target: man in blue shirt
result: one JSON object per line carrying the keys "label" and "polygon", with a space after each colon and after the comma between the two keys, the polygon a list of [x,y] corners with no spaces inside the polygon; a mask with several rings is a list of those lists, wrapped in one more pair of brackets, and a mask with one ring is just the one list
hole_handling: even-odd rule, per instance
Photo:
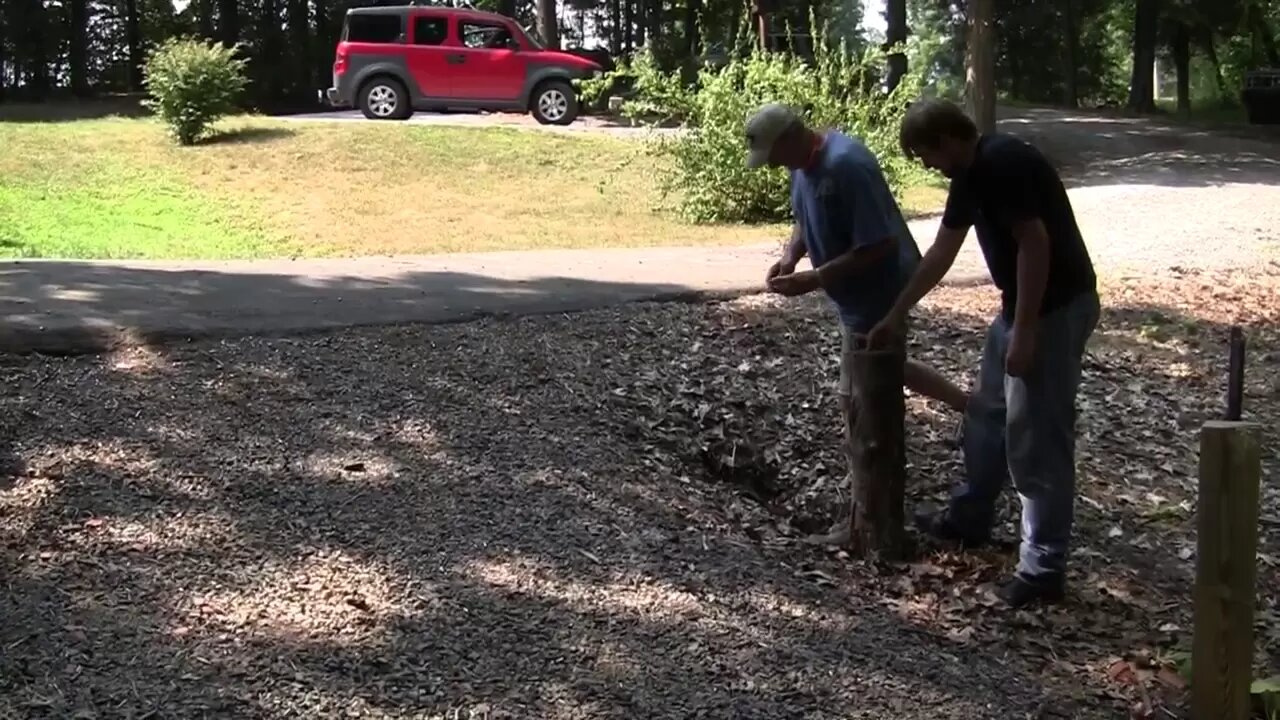
{"label": "man in blue shirt", "polygon": [[[791,297],[822,289],[833,300],[843,330],[839,390],[845,424],[845,444],[847,453],[856,417],[856,399],[852,395],[849,355],[866,346],[866,334],[884,318],[914,272],[921,255],[875,157],[864,144],[838,131],[814,132],[788,107],[771,103],[759,109],[746,123],[747,167],[786,167],[791,173],[791,202],[796,224],[783,257],[769,268],[765,282],[770,290]],[[964,391],[927,366],[908,360],[903,371],[906,386],[915,392],[937,399],[962,413],[969,399]],[[825,542],[843,544],[848,527],[827,536]],[[797,263],[808,254],[813,269],[796,272]]]}
{"label": "man in blue shirt", "polygon": [[1075,487],[1074,444],[1075,402],[1085,347],[1099,319],[1100,307],[1093,265],[1059,174],[1037,149],[1022,140],[1002,133],[982,134],[958,106],[942,100],[924,100],[910,107],[901,126],[903,152],[952,179],[946,209],[936,239],[909,284],[870,339],[872,346],[894,335],[911,307],[939,282],[954,261],[970,227],[974,227],[995,286],[1001,290],[1002,310],[988,328],[977,384],[965,415],[963,444],[967,481],[956,491],[945,514],[917,516],[921,529],[941,538],[977,545],[988,541],[996,499],[1009,478],[1020,496],[1022,511],[1020,560],[1016,574],[999,593],[1010,606],[1019,607],[1035,601],[1056,602],[1064,597],[1067,552],[1072,528]]}

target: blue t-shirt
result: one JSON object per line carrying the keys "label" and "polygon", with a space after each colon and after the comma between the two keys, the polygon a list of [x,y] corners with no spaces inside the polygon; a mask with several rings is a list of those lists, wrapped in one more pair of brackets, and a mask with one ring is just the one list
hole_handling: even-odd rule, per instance
{"label": "blue t-shirt", "polygon": [[866,333],[887,314],[919,263],[920,252],[885,179],[878,160],[863,143],[841,133],[833,131],[828,133],[812,167],[791,172],[791,197],[793,213],[800,228],[811,263],[816,268],[858,246],[874,245],[891,238],[898,240],[897,252],[889,254],[841,286],[826,289],[843,323],[856,333]]}

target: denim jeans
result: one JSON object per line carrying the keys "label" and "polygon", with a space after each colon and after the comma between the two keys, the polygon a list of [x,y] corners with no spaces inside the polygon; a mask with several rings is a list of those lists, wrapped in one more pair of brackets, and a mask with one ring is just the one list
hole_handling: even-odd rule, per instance
{"label": "denim jeans", "polygon": [[952,496],[948,518],[957,530],[972,538],[989,537],[996,501],[1008,477],[1021,498],[1022,513],[1019,575],[1031,580],[1056,578],[1064,575],[1074,513],[1075,481],[1075,404],[1085,347],[1100,317],[1099,295],[1089,291],[1039,319],[1032,368],[1020,378],[1005,374],[1005,359],[1011,335],[1010,325],[1000,316],[993,321],[987,332],[978,381],[965,416],[963,441],[966,481]]}

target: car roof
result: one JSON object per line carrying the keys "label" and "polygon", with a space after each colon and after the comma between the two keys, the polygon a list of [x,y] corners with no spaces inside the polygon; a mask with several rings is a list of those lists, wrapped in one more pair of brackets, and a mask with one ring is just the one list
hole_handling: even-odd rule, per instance
{"label": "car roof", "polygon": [[384,5],[350,8],[347,14],[401,14],[416,10],[427,10],[475,20],[485,20],[511,22],[510,18],[497,13],[470,9],[434,5],[405,3],[397,5]]}

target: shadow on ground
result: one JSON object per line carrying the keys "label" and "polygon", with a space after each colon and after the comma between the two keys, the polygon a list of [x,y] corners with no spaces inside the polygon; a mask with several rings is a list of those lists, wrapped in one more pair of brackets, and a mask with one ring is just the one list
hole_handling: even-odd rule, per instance
{"label": "shadow on ground", "polygon": [[141,104],[142,96],[121,95],[80,100],[58,99],[45,102],[0,102],[0,122],[22,122],[26,123],[39,122],[71,122],[112,117],[145,117],[152,113]]}
{"label": "shadow on ground", "polygon": [[[716,434],[777,447],[783,464],[830,483],[839,472],[830,374],[835,340],[826,307],[739,304],[665,304],[454,325],[369,329],[299,338],[222,340],[70,358],[5,358],[4,432],[27,471],[0,494],[5,581],[1,705],[25,717],[136,716],[152,711],[204,717],[401,717],[469,710],[495,717],[833,717],[900,718],[1125,717],[1106,697],[1105,665],[1142,644],[1170,643],[1154,626],[1186,604],[1185,516],[1148,517],[1151,492],[1182,500],[1191,477],[1191,431],[1218,401],[1209,354],[1223,328],[1197,324],[1207,360],[1192,359],[1124,314],[1149,317],[1152,307],[1109,310],[1085,376],[1086,468],[1076,605],[1039,621],[954,603],[972,583],[958,568],[973,561],[933,561],[943,577],[902,567],[866,568],[796,544],[757,521],[759,506],[699,471],[698,447]],[[919,325],[923,356],[950,374],[968,374],[988,310],[927,312]],[[914,404],[910,427],[913,499],[934,496],[953,478],[956,458],[935,442],[952,420]],[[1185,337],[1175,313],[1160,310],[1160,326]],[[999,577],[1010,558],[976,571]]]}
{"label": "shadow on ground", "polygon": [[229,264],[226,271],[170,269],[163,264],[112,265],[87,262],[57,262],[57,286],[50,286],[39,262],[11,262],[0,266],[0,351],[76,352],[109,348],[123,341],[180,339],[206,336],[293,333],[363,325],[385,325],[409,321],[441,323],[513,314],[532,315],[612,306],[639,300],[668,300],[694,297],[700,289],[679,284],[598,282],[566,277],[547,277],[528,281],[448,271],[398,273],[393,266],[384,277],[342,275],[339,262],[328,276],[305,277],[254,271],[252,263]]}
{"label": "shadow on ground", "polygon": [[293,130],[288,128],[272,127],[246,127],[216,132],[201,140],[198,145],[265,144],[273,141],[291,137],[297,133]]}

